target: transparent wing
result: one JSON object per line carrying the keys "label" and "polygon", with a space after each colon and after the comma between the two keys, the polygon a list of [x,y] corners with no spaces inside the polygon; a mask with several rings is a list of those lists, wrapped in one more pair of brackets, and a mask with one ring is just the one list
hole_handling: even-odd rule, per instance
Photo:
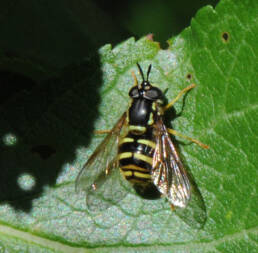
{"label": "transparent wing", "polygon": [[164,194],[172,205],[173,206],[184,208],[187,204],[190,199],[191,195],[190,186],[190,182],[186,172],[174,146],[171,140],[168,132],[161,118],[157,122],[155,131],[156,141],[156,147],[154,152],[152,176],[153,182],[161,193]]}
{"label": "transparent wing", "polygon": [[[112,179],[116,178],[119,171],[116,157],[117,153],[118,143],[121,130],[125,124],[126,113],[124,113],[115,125],[111,131],[97,148],[85,164],[80,172],[77,177],[76,182],[76,191],[86,191],[86,195],[92,196],[92,197],[96,194],[101,194],[102,190],[109,180],[109,178]],[[104,192],[107,198],[115,196],[111,186]],[[88,205],[90,208],[90,201]]]}
{"label": "transparent wing", "polygon": [[87,191],[86,196],[86,205],[88,210],[92,212],[100,212],[120,202],[127,194],[126,188],[123,186],[127,183],[122,176],[119,169],[114,169],[112,173],[107,177],[106,178],[97,189],[98,190],[91,190]]}

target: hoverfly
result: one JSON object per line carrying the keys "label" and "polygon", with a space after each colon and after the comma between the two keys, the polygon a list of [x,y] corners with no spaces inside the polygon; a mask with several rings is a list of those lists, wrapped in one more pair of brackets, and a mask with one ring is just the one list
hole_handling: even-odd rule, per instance
{"label": "hoverfly", "polygon": [[[136,77],[133,72],[134,84],[129,93],[131,100],[129,108],[120,118],[83,167],[76,180],[76,190],[86,190],[88,197],[88,207],[91,208],[91,197],[99,191],[113,202],[118,202],[124,197],[124,193],[118,190],[114,185],[116,181],[114,175],[119,174],[123,176],[123,178],[131,183],[138,194],[144,198],[156,198],[153,196],[165,196],[168,200],[172,208],[177,207],[185,208],[191,197],[191,188],[189,179],[173,143],[170,138],[170,134],[181,136],[205,148],[209,147],[196,140],[178,133],[175,130],[167,128],[163,122],[163,118],[164,112],[172,106],[182,95],[195,86],[194,83],[182,90],[174,100],[165,106],[162,106],[164,95],[160,89],[152,85],[149,81],[149,75],[152,67],[149,64],[146,80],[139,64],[137,63],[138,68],[143,81],[139,84]],[[113,176],[113,182],[107,187],[103,187],[106,181]]]}

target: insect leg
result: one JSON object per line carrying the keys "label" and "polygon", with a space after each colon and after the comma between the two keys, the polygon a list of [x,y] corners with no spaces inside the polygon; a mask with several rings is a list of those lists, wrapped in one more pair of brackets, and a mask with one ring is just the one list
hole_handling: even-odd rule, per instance
{"label": "insect leg", "polygon": [[111,132],[111,130],[96,130],[95,129],[94,134],[107,134]]}
{"label": "insect leg", "polygon": [[184,135],[178,132],[173,129],[167,128],[169,129],[167,129],[170,134],[181,137],[195,143],[205,149],[207,149],[210,147],[207,145],[202,143],[198,140],[192,138]]}
{"label": "insect leg", "polygon": [[197,86],[194,84],[192,84],[188,86],[187,87],[180,91],[176,98],[174,99],[163,108],[165,112],[167,110],[175,104],[182,96],[184,94],[191,89]]}
{"label": "insect leg", "polygon": [[174,211],[176,210],[176,207],[172,204],[170,204],[171,210]]}

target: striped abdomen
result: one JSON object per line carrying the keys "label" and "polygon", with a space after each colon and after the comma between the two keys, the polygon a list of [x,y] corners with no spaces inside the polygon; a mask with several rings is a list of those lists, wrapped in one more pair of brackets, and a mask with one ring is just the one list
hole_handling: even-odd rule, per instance
{"label": "striped abdomen", "polygon": [[153,139],[152,128],[148,127],[147,131],[143,134],[137,135],[129,131],[125,137],[120,140],[118,154],[119,163],[120,169],[125,178],[129,181],[134,184],[147,184],[151,183],[151,175],[153,155],[155,148],[155,143]]}

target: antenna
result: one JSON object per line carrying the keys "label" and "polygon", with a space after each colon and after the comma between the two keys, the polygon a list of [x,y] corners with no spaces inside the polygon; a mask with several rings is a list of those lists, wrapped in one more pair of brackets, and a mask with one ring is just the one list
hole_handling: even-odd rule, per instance
{"label": "antenna", "polygon": [[138,62],[137,64],[138,68],[142,77],[143,81],[145,81],[145,79],[143,73],[143,72],[140,65],[139,64]]}
{"label": "antenna", "polygon": [[150,64],[148,68],[147,75],[147,83],[148,81],[149,76],[151,69],[152,65]]}

